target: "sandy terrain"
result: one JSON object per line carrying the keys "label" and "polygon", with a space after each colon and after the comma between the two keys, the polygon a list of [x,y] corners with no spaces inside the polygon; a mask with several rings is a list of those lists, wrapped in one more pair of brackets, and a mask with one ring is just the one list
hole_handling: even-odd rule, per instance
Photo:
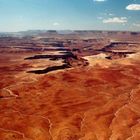
{"label": "sandy terrain", "polygon": [[[110,140],[139,139],[139,125],[140,111],[139,109],[140,105],[139,103],[140,79],[139,75],[140,71],[139,62],[132,65],[122,65],[118,64],[118,66],[113,65],[107,68],[103,68],[99,66],[95,67],[90,66],[83,68],[78,68],[71,70],[65,70],[61,72],[54,73],[43,76],[36,76],[38,79],[33,79],[31,75],[24,78],[19,77],[13,78],[15,75],[9,75],[6,80],[1,74],[1,80],[4,84],[1,91],[4,98],[0,98],[0,115],[1,119],[0,128],[0,136],[2,140],[31,140],[52,140],[50,139],[59,140],[79,140],[77,139],[86,140]],[[105,60],[101,65],[106,65]]]}
{"label": "sandy terrain", "polygon": [[50,67],[54,65],[62,65],[62,60],[53,61],[46,59],[41,59],[25,60],[25,58],[39,54],[47,54],[40,52],[34,52],[14,53],[4,52],[0,54],[0,80],[0,140],[140,140],[140,57],[139,53],[129,55],[129,57],[111,60],[106,59],[106,53],[97,54],[83,57],[88,60],[89,64],[88,66],[81,66],[55,71],[45,74],[40,74],[28,73],[29,70],[43,69],[46,67]]}

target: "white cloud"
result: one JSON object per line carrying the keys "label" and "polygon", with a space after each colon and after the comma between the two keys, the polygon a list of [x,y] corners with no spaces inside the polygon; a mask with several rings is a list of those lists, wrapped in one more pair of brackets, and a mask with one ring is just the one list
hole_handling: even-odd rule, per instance
{"label": "white cloud", "polygon": [[126,9],[129,10],[136,10],[134,11],[140,10],[140,4],[131,4],[127,6]]}
{"label": "white cloud", "polygon": [[97,19],[102,20],[104,18],[102,17],[97,17]]}
{"label": "white cloud", "polygon": [[54,26],[58,26],[61,25],[57,22],[54,22],[53,25]]}
{"label": "white cloud", "polygon": [[107,14],[110,16],[114,16],[114,14],[112,13]]}
{"label": "white cloud", "polygon": [[140,24],[136,23],[133,23],[133,26],[138,27],[140,27]]}
{"label": "white cloud", "polygon": [[115,14],[113,13],[103,12],[105,13],[100,13],[101,16],[115,16]]}
{"label": "white cloud", "polygon": [[104,18],[103,23],[118,23],[122,24],[123,23],[127,23],[127,18],[125,17],[115,17],[111,18],[105,19]]}
{"label": "white cloud", "polygon": [[95,2],[103,2],[108,0],[92,0]]}

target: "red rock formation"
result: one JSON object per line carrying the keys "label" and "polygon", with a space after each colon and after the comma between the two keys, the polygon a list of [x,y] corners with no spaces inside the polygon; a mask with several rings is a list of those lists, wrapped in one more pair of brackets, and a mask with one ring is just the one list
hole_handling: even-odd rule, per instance
{"label": "red rock formation", "polygon": [[[25,57],[33,56],[34,52],[17,54],[19,53],[0,53],[0,89],[0,140],[139,140],[140,138],[140,60],[134,60],[130,63],[124,65],[116,64],[103,68],[98,66],[90,67],[92,66],[82,67],[77,67],[78,64],[83,65],[87,63],[84,59],[78,58],[78,61],[74,59],[67,60],[68,62],[74,68],[58,72],[50,73],[46,75],[38,75],[26,73],[25,72],[34,67],[36,63],[44,63],[41,61],[32,61],[24,60]],[[107,66],[103,62],[102,66]],[[47,65],[46,60],[44,65]],[[106,59],[102,62],[108,61]]]}
{"label": "red rock formation", "polygon": [[[49,140],[53,139],[56,140],[79,140],[77,139],[86,140],[94,140],[98,139],[111,140],[139,139],[139,128],[140,109],[139,98],[140,89],[139,85],[140,81],[138,74],[140,74],[140,70],[139,65],[128,66],[108,68],[92,68],[88,67],[75,69],[55,74],[51,74],[44,76],[37,81],[28,84],[16,81],[6,88],[14,94],[20,94],[16,97],[6,98],[0,98],[0,138],[3,140],[9,139],[10,140]],[[4,79],[2,75],[0,79]]]}

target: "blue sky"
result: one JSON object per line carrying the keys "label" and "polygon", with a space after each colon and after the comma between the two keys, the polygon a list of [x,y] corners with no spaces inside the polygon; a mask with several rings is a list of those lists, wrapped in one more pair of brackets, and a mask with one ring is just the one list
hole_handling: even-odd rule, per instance
{"label": "blue sky", "polygon": [[44,29],[54,29],[61,30],[66,29],[75,30],[123,30],[140,31],[140,0],[0,0],[0,32],[6,31],[10,32],[27,30]]}

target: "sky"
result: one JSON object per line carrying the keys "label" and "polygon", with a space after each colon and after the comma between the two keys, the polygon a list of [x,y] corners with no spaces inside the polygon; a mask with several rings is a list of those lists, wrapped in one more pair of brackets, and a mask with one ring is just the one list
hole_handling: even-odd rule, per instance
{"label": "sky", "polygon": [[121,30],[136,31],[140,31],[140,0],[0,0],[0,32],[12,32],[28,30]]}

